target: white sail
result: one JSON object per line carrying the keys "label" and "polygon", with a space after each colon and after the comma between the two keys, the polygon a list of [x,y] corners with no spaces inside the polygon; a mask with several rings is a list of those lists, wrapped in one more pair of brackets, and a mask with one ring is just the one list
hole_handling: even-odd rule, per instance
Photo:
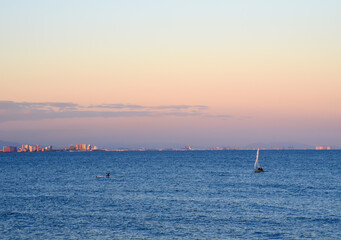
{"label": "white sail", "polygon": [[257,153],[256,160],[254,166],[254,170],[258,170],[260,167],[261,169],[261,167],[258,160],[259,158],[259,148],[257,149]]}

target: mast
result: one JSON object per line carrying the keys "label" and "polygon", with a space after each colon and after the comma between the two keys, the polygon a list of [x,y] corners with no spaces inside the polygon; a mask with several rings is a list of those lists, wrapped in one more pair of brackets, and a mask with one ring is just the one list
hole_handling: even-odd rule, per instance
{"label": "mast", "polygon": [[257,150],[256,162],[255,160],[254,169],[256,170],[259,166],[258,162],[259,154],[259,147]]}

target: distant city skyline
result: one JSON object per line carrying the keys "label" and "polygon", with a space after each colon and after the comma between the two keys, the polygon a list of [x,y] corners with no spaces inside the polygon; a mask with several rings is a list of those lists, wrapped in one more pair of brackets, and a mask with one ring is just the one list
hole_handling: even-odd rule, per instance
{"label": "distant city skyline", "polygon": [[31,144],[47,143],[56,146],[67,146],[74,143],[90,143],[103,146],[140,148],[195,146],[209,147],[224,146],[247,146],[255,143],[318,146],[323,145],[341,149],[341,72],[340,68],[341,44],[341,2],[336,0],[286,1],[217,1],[158,1],[154,0],[144,1],[100,1],[23,1],[0,1],[0,81],[1,85],[0,106],[0,140]]}
{"label": "distant city skyline", "polygon": [[14,147],[16,148],[15,153],[18,149],[19,152],[45,151],[58,150],[82,151],[101,150],[118,150],[122,149],[131,150],[139,150],[143,149],[148,150],[166,150],[168,149],[179,150],[243,150],[261,149],[268,150],[290,150],[294,149],[313,150],[311,149],[320,150],[340,150],[340,148],[334,146],[324,145],[319,145],[313,146],[300,143],[287,143],[281,142],[267,144],[265,143],[255,143],[247,145],[235,145],[205,146],[181,145],[181,144],[157,146],[144,146],[140,145],[136,146],[120,145],[105,144],[100,146],[95,143],[91,143],[73,144],[68,145],[64,143],[64,145],[52,145],[48,143],[32,144],[13,142],[8,142],[0,140],[0,152],[2,147],[4,149]]}
{"label": "distant city skyline", "polygon": [[26,144],[21,145],[17,143],[7,143],[0,140],[0,147],[2,144],[2,148],[0,148],[0,153],[12,153],[43,152],[79,152],[102,151],[205,151],[209,150],[213,151],[236,150],[301,150],[341,150],[341,149],[334,149],[330,146],[322,145],[313,147],[309,146],[308,147],[304,146],[303,147],[295,146],[271,145],[273,146],[259,144],[255,144],[251,146],[237,147],[215,146],[217,147],[198,147],[188,146],[178,147],[148,148],[144,147],[136,148],[108,147],[107,148],[103,147],[93,146],[90,144],[72,144],[66,147],[59,147],[55,148],[51,145],[46,146],[37,144],[36,145]]}

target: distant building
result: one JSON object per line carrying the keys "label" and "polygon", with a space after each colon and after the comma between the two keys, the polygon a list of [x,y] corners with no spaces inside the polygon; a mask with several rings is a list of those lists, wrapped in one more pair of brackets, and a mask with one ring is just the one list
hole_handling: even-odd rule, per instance
{"label": "distant building", "polygon": [[85,144],[76,144],[76,151],[87,151],[87,145]]}
{"label": "distant building", "polygon": [[316,146],[316,150],[331,150],[331,147],[329,146]]}
{"label": "distant building", "polygon": [[29,152],[35,152],[36,150],[35,146],[29,146]]}
{"label": "distant building", "polygon": [[90,143],[87,147],[87,151],[91,151],[91,146]]}
{"label": "distant building", "polygon": [[80,151],[87,151],[87,145],[85,144],[80,144]]}
{"label": "distant building", "polygon": [[52,146],[50,145],[46,147],[45,146],[45,151],[52,151]]}
{"label": "distant building", "polygon": [[[74,145],[70,145],[68,150],[71,151],[75,151],[77,149]],[[77,145],[78,145],[78,144],[77,143]]]}
{"label": "distant building", "polygon": [[36,147],[36,151],[39,152],[41,151],[41,148],[37,143]]}
{"label": "distant building", "polygon": [[17,152],[17,147],[13,146],[3,146],[3,152]]}
{"label": "distant building", "polygon": [[22,151],[29,151],[29,145],[28,144],[24,144],[23,146],[22,144]]}

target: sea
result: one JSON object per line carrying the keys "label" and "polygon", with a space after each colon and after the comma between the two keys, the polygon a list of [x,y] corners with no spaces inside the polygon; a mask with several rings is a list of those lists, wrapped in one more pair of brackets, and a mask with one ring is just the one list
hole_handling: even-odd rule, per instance
{"label": "sea", "polygon": [[[260,150],[259,161],[265,172],[254,174],[253,167],[256,156],[256,150],[232,151],[161,151],[83,152],[0,153],[0,239],[334,239],[341,239],[341,151],[337,150],[322,151],[310,150]],[[104,177],[110,171],[110,177]]]}

